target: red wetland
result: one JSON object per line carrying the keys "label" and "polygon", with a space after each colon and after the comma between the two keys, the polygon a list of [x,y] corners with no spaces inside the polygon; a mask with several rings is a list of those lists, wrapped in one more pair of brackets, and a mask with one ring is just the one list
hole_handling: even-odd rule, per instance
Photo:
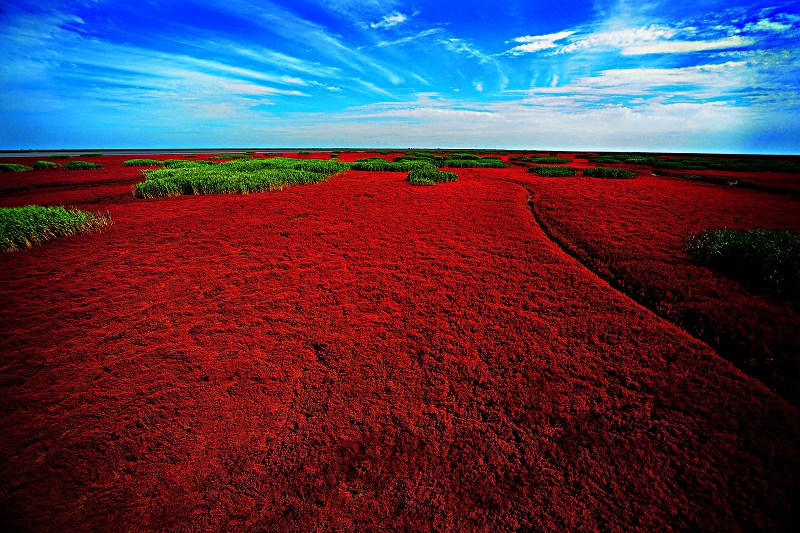
{"label": "red wetland", "polygon": [[[262,193],[189,195],[146,199],[133,197],[132,186],[144,179],[139,168],[121,164],[132,157],[181,158],[177,155],[92,157],[104,168],[85,170],[45,169],[0,174],[0,207],[63,205],[110,215],[114,223],[102,231],[60,238],[29,249],[0,255],[0,529],[11,531],[792,531],[800,522],[799,303],[796,298],[763,293],[694,260],[683,250],[687,236],[706,227],[800,231],[800,175],[783,172],[665,171],[623,164],[636,178],[538,177],[518,162],[506,168],[455,168],[459,180],[430,186],[411,186],[404,172],[344,171],[324,181]],[[339,161],[403,154],[342,152]],[[576,169],[592,166],[582,154],[566,154]],[[30,165],[40,157],[5,158],[4,162]],[[289,156],[328,159],[327,152]]]}

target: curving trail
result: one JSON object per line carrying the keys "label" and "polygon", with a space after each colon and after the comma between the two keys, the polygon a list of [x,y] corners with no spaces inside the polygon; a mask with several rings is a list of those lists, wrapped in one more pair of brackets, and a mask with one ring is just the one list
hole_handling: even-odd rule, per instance
{"label": "curving trail", "polygon": [[[74,191],[83,208],[109,210],[116,224],[107,232],[57,241],[27,252],[0,256],[0,525],[30,531],[99,530],[462,530],[623,531],[788,529],[797,519],[796,481],[800,472],[800,417],[794,408],[676,327],[623,296],[562,251],[540,230],[528,206],[528,191],[511,181],[525,170],[464,170],[457,182],[426,188],[408,186],[402,174],[347,172],[324,183],[263,194],[142,200]],[[37,191],[6,198],[3,204],[37,202]]]}

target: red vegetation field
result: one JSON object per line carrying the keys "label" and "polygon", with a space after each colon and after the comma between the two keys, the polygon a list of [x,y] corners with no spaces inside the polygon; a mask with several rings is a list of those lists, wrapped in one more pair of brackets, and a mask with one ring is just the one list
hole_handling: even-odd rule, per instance
{"label": "red vegetation field", "polygon": [[[694,204],[721,206],[708,217],[729,216],[724,188],[643,177],[630,181],[534,177],[523,169],[458,169],[459,181],[428,187],[411,187],[402,173],[347,172],[322,183],[262,194],[190,196],[139,201],[129,194],[139,169],[120,166],[125,157],[102,157],[105,169],[82,171],[46,170],[0,176],[2,206],[65,203],[110,213],[115,223],[108,231],[58,240],[31,250],[0,255],[0,527],[26,531],[119,530],[345,530],[534,531],[789,530],[800,520],[797,480],[800,475],[800,416],[793,406],[678,327],[631,300],[567,254],[540,228],[527,202],[532,194],[542,220],[578,253],[643,246],[663,262],[678,238],[649,219],[680,212],[658,190],[697,194]],[[696,268],[706,284],[726,281],[706,269]],[[605,206],[591,207],[593,198],[610,206],[605,230],[599,226]],[[638,205],[639,222],[625,211]],[[648,280],[645,266],[631,271]]]}

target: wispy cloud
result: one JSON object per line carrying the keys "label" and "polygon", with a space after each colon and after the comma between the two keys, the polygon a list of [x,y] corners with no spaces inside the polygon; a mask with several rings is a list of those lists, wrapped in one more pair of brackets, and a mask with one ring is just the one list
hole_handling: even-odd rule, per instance
{"label": "wispy cloud", "polygon": [[522,43],[510,49],[505,53],[511,55],[519,55],[558,47],[556,43],[574,34],[576,31],[563,31],[557,33],[534,36],[523,36],[512,39],[510,42]]}
{"label": "wispy cloud", "polygon": [[792,24],[779,22],[768,19],[761,19],[756,22],[745,25],[743,29],[747,32],[772,32],[779,33],[784,32],[792,28]]}
{"label": "wispy cloud", "polygon": [[622,49],[621,54],[626,55],[672,54],[689,53],[713,50],[718,50],[747,47],[755,43],[753,39],[737,36],[733,36],[727,38],[715,40],[679,41],[665,41],[635,46],[629,46]]}
{"label": "wispy cloud", "polygon": [[433,28],[421,31],[415,34],[389,41],[384,40],[378,42],[375,46],[379,48],[385,47],[405,44],[427,37],[443,33],[444,30],[440,28]]}
{"label": "wispy cloud", "polygon": [[396,26],[405,22],[409,19],[409,16],[398,11],[396,11],[389,14],[383,16],[381,20],[377,22],[368,24],[372,29],[388,29]]}

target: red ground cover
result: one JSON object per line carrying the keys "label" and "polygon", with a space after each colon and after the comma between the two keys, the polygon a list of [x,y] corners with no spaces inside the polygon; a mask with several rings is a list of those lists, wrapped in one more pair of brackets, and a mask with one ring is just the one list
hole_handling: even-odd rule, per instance
{"label": "red ground cover", "polygon": [[[515,180],[557,196],[555,185],[540,184],[521,168],[459,170],[460,181],[425,188],[408,185],[402,173],[347,172],[326,182],[269,193],[135,200],[127,193],[80,206],[110,212],[115,224],[105,232],[55,241],[33,250],[0,256],[0,520],[8,529],[41,531],[102,530],[561,530],[783,530],[797,523],[800,506],[794,491],[800,470],[800,417],[793,407],[678,328],[630,300],[567,255],[541,231],[528,206],[529,192]],[[50,202],[54,197],[39,190],[2,197],[5,205]],[[80,172],[56,171],[53,180],[74,180],[76,192],[86,187]],[[100,158],[115,175],[136,181],[136,171]]]}
{"label": "red ground cover", "polygon": [[694,263],[683,250],[686,237],[705,228],[764,229],[800,231],[800,198],[792,195],[782,195],[687,181],[682,179],[641,176],[635,180],[569,179],[530,178],[538,216],[551,234],[594,270],[613,279],[628,293],[712,345],[725,357],[773,387],[797,405],[800,401],[800,357],[797,340],[800,336],[800,302],[753,292],[736,281],[714,270]]}

